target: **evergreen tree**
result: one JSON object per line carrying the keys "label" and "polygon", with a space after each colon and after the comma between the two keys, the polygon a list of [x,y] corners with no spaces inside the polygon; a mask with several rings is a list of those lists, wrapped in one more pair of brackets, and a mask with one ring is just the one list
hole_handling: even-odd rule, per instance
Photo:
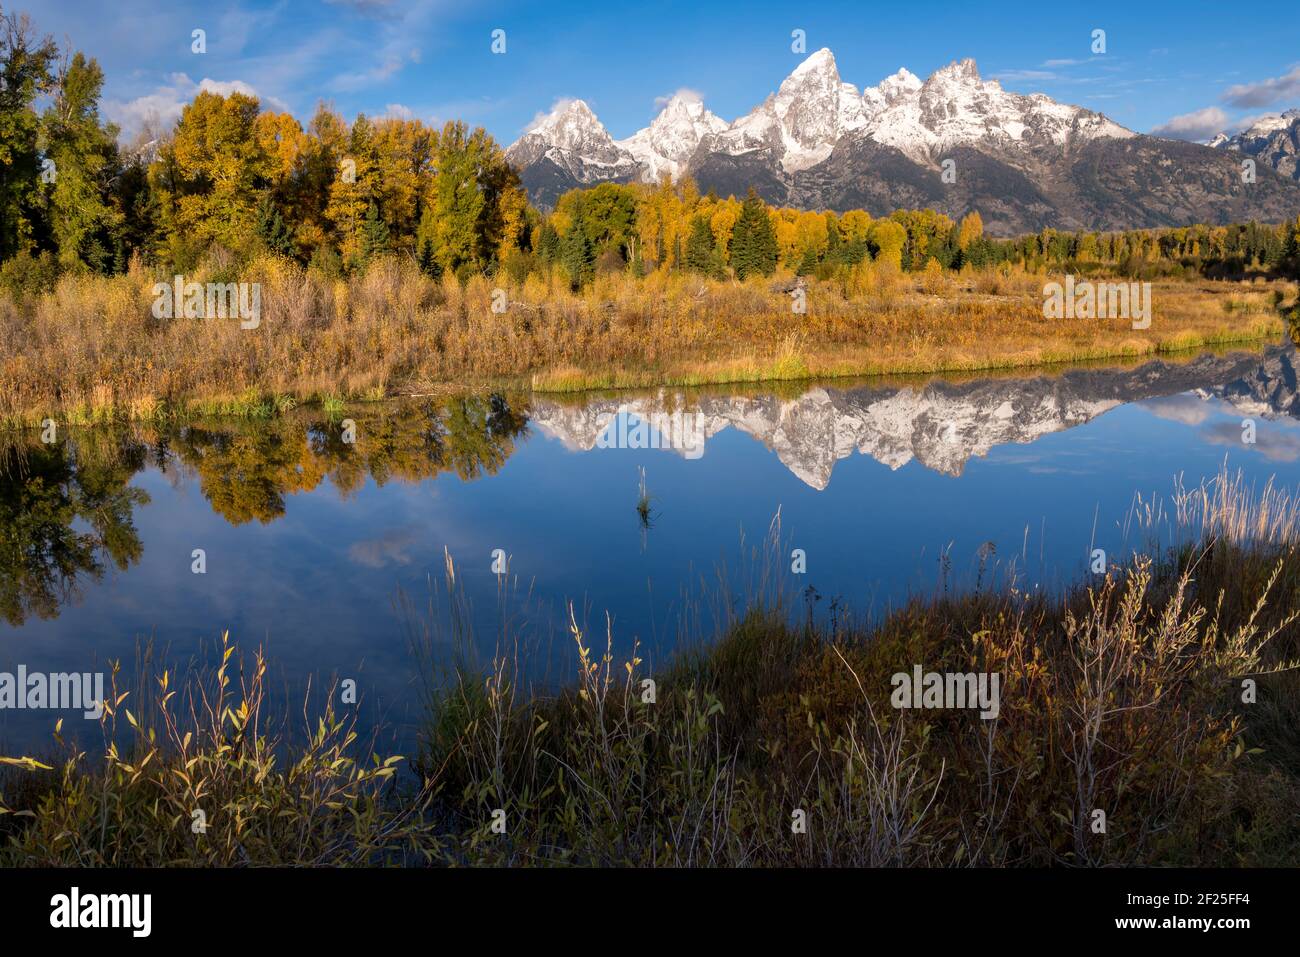
{"label": "evergreen tree", "polygon": [[692,271],[712,276],[717,274],[718,259],[716,255],[715,240],[708,221],[702,215],[692,221],[691,230],[686,244],[684,261],[686,267]]}
{"label": "evergreen tree", "polygon": [[40,223],[44,191],[41,181],[43,158],[38,149],[39,120],[33,108],[34,100],[50,91],[52,80],[51,68],[58,50],[50,36],[38,41],[27,15],[10,14],[0,17],[0,262],[35,244]]}
{"label": "evergreen tree", "polygon": [[536,250],[539,260],[544,263],[549,264],[558,261],[560,244],[559,236],[554,227],[549,222],[544,224],[539,228],[536,243]]}
{"label": "evergreen tree", "polygon": [[1300,264],[1300,216],[1295,223],[1284,222],[1281,227],[1286,237],[1282,253],[1282,262],[1290,267],[1293,272]]}
{"label": "evergreen tree", "polygon": [[771,275],[775,270],[779,255],[779,248],[775,231],[765,205],[751,186],[734,228],[731,244],[731,264],[738,278],[744,279],[751,275]]}
{"label": "evergreen tree", "polygon": [[97,104],[104,78],[98,63],[77,52],[60,70],[52,103],[42,121],[47,153],[56,173],[50,194],[51,223],[61,262],[67,267],[84,263],[97,272],[112,271],[112,249],[117,243],[116,233],[124,218],[112,201],[110,186],[118,169],[115,125],[101,125]]}
{"label": "evergreen tree", "polygon": [[363,259],[367,260],[387,250],[389,237],[389,228],[380,215],[378,205],[372,201],[369,205],[361,227]]}
{"label": "evergreen tree", "polygon": [[266,195],[259,206],[257,228],[257,233],[269,251],[290,257],[294,252],[294,246],[290,232],[271,197]]}
{"label": "evergreen tree", "polygon": [[560,240],[560,262],[567,272],[574,287],[577,288],[589,281],[593,274],[594,256],[591,244],[582,226],[581,220],[576,220]]}
{"label": "evergreen tree", "polygon": [[422,272],[431,277],[437,279],[442,276],[442,267],[437,257],[432,239],[425,239],[420,246],[420,250],[417,260],[418,265]]}
{"label": "evergreen tree", "polygon": [[158,204],[149,183],[148,165],[138,155],[122,169],[114,185],[113,200],[122,217],[118,233],[118,244],[121,249],[120,264],[115,271],[123,271],[129,263],[131,255],[136,252],[150,256],[157,238],[159,213]]}

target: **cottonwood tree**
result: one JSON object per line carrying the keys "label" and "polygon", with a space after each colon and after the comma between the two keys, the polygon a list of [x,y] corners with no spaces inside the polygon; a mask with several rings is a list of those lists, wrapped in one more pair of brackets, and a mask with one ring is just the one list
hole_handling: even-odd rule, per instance
{"label": "cottonwood tree", "polygon": [[0,260],[8,259],[21,251],[30,250],[38,242],[44,203],[41,175],[43,158],[38,143],[40,122],[33,105],[38,97],[50,92],[53,81],[52,68],[57,56],[57,48],[51,37],[37,38],[29,16],[12,13],[0,16],[0,116]]}
{"label": "cottonwood tree", "polygon": [[112,203],[112,188],[118,169],[117,126],[101,124],[97,105],[104,78],[98,63],[79,52],[64,61],[59,69],[52,102],[42,119],[48,157],[54,161],[56,172],[50,195],[50,219],[60,261],[64,267],[88,266],[101,273],[109,270],[123,215]]}

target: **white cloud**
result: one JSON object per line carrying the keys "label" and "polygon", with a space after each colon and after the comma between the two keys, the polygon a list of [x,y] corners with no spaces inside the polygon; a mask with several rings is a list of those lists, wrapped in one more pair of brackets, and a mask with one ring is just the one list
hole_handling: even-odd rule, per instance
{"label": "white cloud", "polygon": [[1245,108],[1254,108],[1266,106],[1288,98],[1300,97],[1300,64],[1281,76],[1251,83],[1233,85],[1224,92],[1222,99],[1228,105]]}
{"label": "white cloud", "polygon": [[415,542],[415,535],[409,529],[393,529],[381,533],[378,537],[353,543],[349,548],[349,558],[353,563],[371,568],[382,568],[389,565],[405,566],[411,564],[413,559],[410,552]]}
{"label": "white cloud", "polygon": [[1208,107],[1188,113],[1176,116],[1151,130],[1152,135],[1192,141],[1202,141],[1230,128],[1233,124],[1228,115],[1219,107]]}
{"label": "white cloud", "polygon": [[397,55],[388,55],[376,66],[368,70],[341,74],[333,79],[330,84],[331,89],[344,92],[352,92],[386,81],[395,75],[404,65],[404,57]]}
{"label": "white cloud", "polygon": [[1023,69],[1009,69],[994,74],[990,78],[1013,83],[1018,82],[1056,80],[1062,79],[1057,73],[1043,70]]}
{"label": "white cloud", "polygon": [[1160,418],[1190,426],[1197,426],[1207,421],[1211,414],[1211,409],[1206,401],[1191,394],[1184,394],[1173,396],[1153,398],[1137,403],[1140,407]]}
{"label": "white cloud", "polygon": [[688,88],[681,88],[670,94],[661,96],[655,98],[654,103],[656,111],[661,110],[674,98],[680,98],[689,103],[703,103],[703,95],[698,91]]}
{"label": "white cloud", "polygon": [[240,80],[221,81],[205,78],[196,83],[185,73],[172,73],[166,82],[152,92],[128,101],[108,99],[104,104],[105,115],[120,127],[120,140],[127,142],[142,130],[147,129],[154,135],[160,135],[170,130],[180,117],[184,108],[199,92],[204,91],[226,96],[236,92],[258,98],[264,107],[280,111],[288,111],[288,106],[275,97],[260,95],[254,87]]}
{"label": "white cloud", "polygon": [[579,102],[577,98],[571,97],[560,97],[555,100],[549,110],[537,112],[532,119],[524,128],[522,133],[527,134],[540,126],[549,119],[569,109],[574,103]]}

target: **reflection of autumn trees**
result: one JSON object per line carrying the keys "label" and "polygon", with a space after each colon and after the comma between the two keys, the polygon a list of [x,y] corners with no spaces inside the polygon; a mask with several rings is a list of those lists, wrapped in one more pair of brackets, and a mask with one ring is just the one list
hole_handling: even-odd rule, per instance
{"label": "reflection of autumn trees", "polygon": [[329,420],[294,414],[256,425],[186,426],[173,437],[173,447],[181,462],[198,473],[202,492],[218,513],[236,525],[255,519],[265,523],[283,515],[286,495],[314,489],[327,477],[345,495],[359,490],[368,475],[380,486],[391,480],[420,481],[451,471],[465,480],[496,472],[506,461],[526,426],[527,416],[502,395],[457,397],[347,413],[355,423],[356,443],[344,442],[343,419]]}
{"label": "reflection of autumn trees", "polygon": [[197,473],[202,493],[214,510],[233,524],[242,524],[256,519],[266,524],[284,513],[284,494],[314,489],[325,475],[324,461],[310,454],[309,445],[300,425],[276,420],[269,424],[235,429],[186,426],[173,439],[173,448],[180,460]]}
{"label": "reflection of autumn trees", "polygon": [[136,441],[101,437],[96,442],[83,445],[6,444],[0,451],[0,618],[17,627],[31,615],[53,619],[62,603],[74,597],[79,576],[101,577],[107,560],[123,570],[140,558],[143,548],[133,523],[134,508],[150,501],[146,492],[126,484],[144,464],[147,448]]}
{"label": "reflection of autumn trees", "polygon": [[527,419],[521,403],[496,394],[484,397],[458,397],[392,406],[368,407],[347,414],[355,423],[356,443],[344,442],[343,419],[331,420],[305,411],[259,422],[194,423],[141,438],[88,429],[64,445],[0,444],[0,617],[16,627],[31,615],[55,617],[61,603],[74,596],[79,576],[100,577],[108,560],[123,570],[139,559],[143,548],[133,523],[133,509],[150,501],[146,492],[127,484],[148,463],[166,471],[176,465],[193,472],[213,510],[233,524],[272,521],[284,513],[286,496],[317,488],[327,477],[345,496],[359,490],[368,475],[379,485],[395,480],[415,482],[451,472],[466,480],[499,471],[526,430]]}

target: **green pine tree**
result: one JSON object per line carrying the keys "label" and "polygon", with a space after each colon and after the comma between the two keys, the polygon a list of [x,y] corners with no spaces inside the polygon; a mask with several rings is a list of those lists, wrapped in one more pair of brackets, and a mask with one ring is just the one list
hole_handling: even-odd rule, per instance
{"label": "green pine tree", "polygon": [[417,262],[422,272],[431,277],[437,279],[442,276],[442,266],[436,254],[435,247],[432,239],[426,239],[422,242]]}
{"label": "green pine tree", "polygon": [[257,232],[268,250],[281,255],[290,256],[294,255],[294,246],[290,232],[274,202],[268,194],[259,205],[257,228]]}
{"label": "green pine tree", "polygon": [[124,217],[112,202],[111,185],[120,166],[116,145],[117,127],[101,123],[97,105],[103,82],[103,73],[97,62],[78,52],[60,68],[52,103],[43,116],[43,133],[54,176],[49,196],[51,223],[61,262],[68,267],[83,264],[100,273],[112,271],[111,250]]}
{"label": "green pine tree", "polygon": [[766,206],[751,186],[733,231],[731,250],[732,266],[738,278],[744,279],[751,275],[769,276],[775,271],[779,255],[779,248],[774,228],[767,212]]}
{"label": "green pine tree", "polygon": [[372,201],[369,205],[361,227],[363,256],[366,261],[387,250],[389,236],[389,230],[387,225],[380,216],[378,206]]}
{"label": "green pine tree", "polygon": [[557,231],[550,223],[544,223],[538,231],[537,246],[537,255],[540,261],[548,264],[556,262],[559,258],[560,241]]}
{"label": "green pine tree", "polygon": [[560,262],[568,273],[575,289],[590,280],[594,271],[594,257],[590,242],[580,220],[574,222],[560,241]]}
{"label": "green pine tree", "polygon": [[711,276],[716,275],[717,269],[717,261],[714,236],[707,220],[702,217],[696,217],[693,221],[685,249],[685,265],[689,270]]}

